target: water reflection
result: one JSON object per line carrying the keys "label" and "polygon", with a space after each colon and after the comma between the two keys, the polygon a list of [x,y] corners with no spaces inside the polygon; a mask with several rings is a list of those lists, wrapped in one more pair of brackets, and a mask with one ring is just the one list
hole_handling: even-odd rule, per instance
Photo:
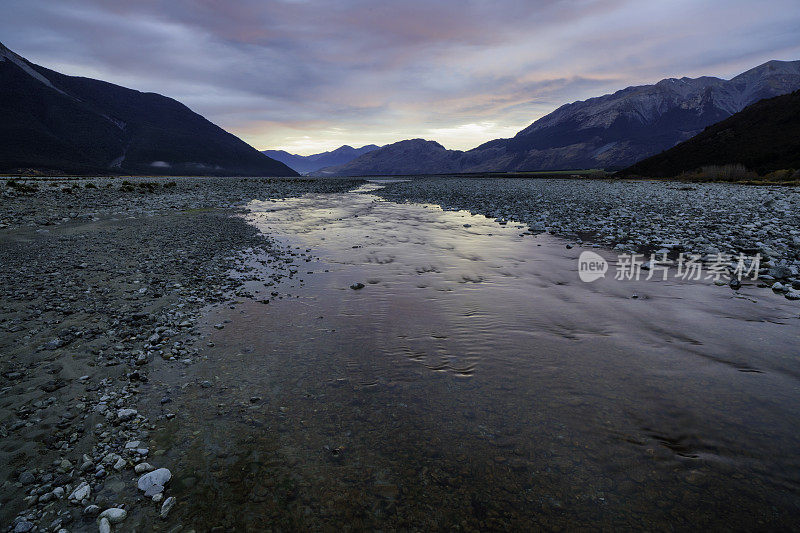
{"label": "water reflection", "polygon": [[[798,455],[797,310],[785,299],[745,289],[752,299],[737,298],[731,290],[698,283],[577,281],[577,250],[550,236],[521,236],[522,229],[463,213],[445,213],[433,206],[393,204],[369,194],[369,186],[358,193],[310,196],[278,202],[252,202],[252,223],[300,250],[310,249],[319,260],[299,264],[304,283],[280,287],[287,296],[264,305],[249,301],[215,312],[208,323],[231,319],[223,331],[214,331],[207,361],[187,369],[189,382],[213,381],[213,388],[186,387],[176,397],[178,418],[159,437],[176,465],[180,505],[174,519],[204,530],[216,526],[258,530],[267,527],[329,529],[510,529],[591,527],[604,529],[789,528],[798,527]],[[357,281],[366,284],[360,291],[348,288]]]}

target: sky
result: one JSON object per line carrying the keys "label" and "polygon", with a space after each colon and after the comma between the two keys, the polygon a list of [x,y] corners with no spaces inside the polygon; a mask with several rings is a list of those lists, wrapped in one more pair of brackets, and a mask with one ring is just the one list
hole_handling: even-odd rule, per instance
{"label": "sky", "polygon": [[342,0],[227,0],[4,0],[0,9],[0,42],[31,61],[66,74],[91,77],[174,98],[259,149],[281,149],[305,155],[346,145],[384,144],[415,137],[434,140],[451,149],[469,149],[491,139],[510,136],[561,105],[669,77],[712,75],[727,78],[771,59],[800,60],[800,0],[406,0],[384,1]]}

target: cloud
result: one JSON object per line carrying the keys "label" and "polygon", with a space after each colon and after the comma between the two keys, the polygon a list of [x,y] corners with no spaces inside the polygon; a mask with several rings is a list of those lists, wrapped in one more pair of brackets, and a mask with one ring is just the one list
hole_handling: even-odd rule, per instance
{"label": "cloud", "polygon": [[467,149],[496,136],[507,136],[564,103],[671,76],[714,75],[728,77],[769,59],[797,59],[800,55],[796,29],[800,24],[800,4],[795,0],[650,0],[495,0],[407,0],[403,2],[281,0],[139,0],[135,2],[5,0],[0,26],[5,44],[32,61],[69,74],[86,75],[175,98],[259,148],[290,147],[305,154],[346,144],[386,143],[409,137],[429,136],[449,147]]}

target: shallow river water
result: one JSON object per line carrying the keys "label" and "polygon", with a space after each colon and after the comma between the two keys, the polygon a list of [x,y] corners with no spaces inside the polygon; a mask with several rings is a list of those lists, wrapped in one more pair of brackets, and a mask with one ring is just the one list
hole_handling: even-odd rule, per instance
{"label": "shallow river water", "polygon": [[739,293],[704,281],[615,281],[612,253],[593,248],[613,263],[607,278],[588,284],[578,280],[577,259],[582,249],[550,235],[522,236],[519,225],[417,204],[395,204],[369,194],[376,184],[358,191],[269,202],[252,201],[248,219],[266,233],[315,259],[297,258],[297,276],[267,288],[257,275],[248,284],[272,301],[266,305],[247,298],[211,311],[200,364],[163,370],[162,383],[195,383],[170,389],[174,401],[164,407],[178,416],[156,437],[175,475],[170,491],[180,502],[169,519],[199,530],[378,529],[765,529],[800,528],[800,306],[762,289],[746,285]]}

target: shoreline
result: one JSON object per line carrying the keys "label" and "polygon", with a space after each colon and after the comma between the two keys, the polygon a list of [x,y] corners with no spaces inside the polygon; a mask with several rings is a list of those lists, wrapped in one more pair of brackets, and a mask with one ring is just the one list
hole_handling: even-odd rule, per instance
{"label": "shoreline", "polygon": [[203,307],[236,292],[242,283],[229,277],[243,249],[280,259],[285,253],[237,216],[242,201],[253,197],[282,198],[312,191],[347,190],[356,182],[210,180],[164,187],[171,179],[145,181],[152,185],[134,193],[112,188],[80,189],[80,195],[53,189],[4,197],[0,248],[4,269],[0,274],[5,288],[1,311],[0,371],[7,383],[0,391],[0,431],[4,444],[0,456],[6,466],[0,474],[0,524],[13,530],[89,527],[109,508],[116,521],[142,504],[137,478],[156,467],[169,469],[147,445],[153,422],[138,411],[142,388],[160,358],[191,362],[196,353],[191,348]]}

